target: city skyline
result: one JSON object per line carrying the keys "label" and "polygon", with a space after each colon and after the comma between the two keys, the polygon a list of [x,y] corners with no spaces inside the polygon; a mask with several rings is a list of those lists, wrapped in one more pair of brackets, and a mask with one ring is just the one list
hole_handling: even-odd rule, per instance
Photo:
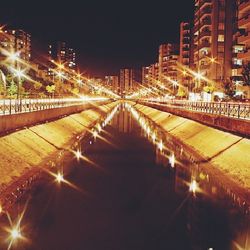
{"label": "city skyline", "polygon": [[[182,3],[182,8],[179,8],[179,3],[172,3],[167,5],[162,1],[148,4],[141,1],[134,3],[130,1],[120,8],[118,4],[113,1],[109,1],[104,4],[96,1],[89,3],[75,3],[73,2],[69,5],[60,4],[57,1],[52,3],[45,1],[41,4],[36,5],[36,9],[35,16],[31,10],[34,6],[29,3],[3,3],[1,7],[5,14],[1,15],[0,22],[14,28],[25,30],[32,35],[32,41],[33,51],[41,51],[43,55],[47,52],[47,47],[51,42],[60,41],[64,41],[76,50],[77,54],[77,60],[81,69],[92,75],[101,76],[112,74],[118,74],[120,68],[139,68],[154,62],[157,57],[157,53],[159,44],[167,42],[179,42],[179,22],[192,19],[194,6],[192,0]],[[171,22],[174,18],[175,22]]]}

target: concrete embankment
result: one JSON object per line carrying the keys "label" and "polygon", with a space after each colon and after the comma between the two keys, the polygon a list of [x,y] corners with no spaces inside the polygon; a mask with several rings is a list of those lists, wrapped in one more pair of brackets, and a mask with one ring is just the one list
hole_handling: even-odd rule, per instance
{"label": "concrete embankment", "polygon": [[103,105],[110,102],[111,101],[98,101],[100,102],[90,103],[92,102],[87,102],[81,105],[74,105],[56,108],[53,108],[35,111],[6,115],[1,116],[0,121],[0,134],[3,134],[7,132],[22,128],[26,126],[30,126],[35,124],[44,123],[44,122],[54,120],[59,118],[65,116],[75,113],[78,113],[88,109],[94,108],[96,105],[99,106]]}
{"label": "concrete embankment", "polygon": [[228,189],[234,189],[235,192],[242,194],[242,197],[250,202],[250,152],[250,140],[246,138],[239,136],[210,127],[195,121],[155,109],[144,105],[137,104],[133,106],[159,126],[178,143],[183,144],[190,154],[190,158],[194,158],[199,165],[208,171],[212,172],[220,183],[223,179],[224,184],[227,183]]}
{"label": "concrete embankment", "polygon": [[[83,136],[94,124],[114,108],[117,104],[117,102],[113,102],[108,104],[97,107],[93,109],[86,110],[80,113],[73,114],[50,122],[29,127],[4,136],[0,137],[0,188],[1,196],[4,196],[8,189],[12,190],[11,186],[15,185],[16,182],[25,175],[35,169],[40,169],[48,167],[50,161],[58,157],[59,152],[69,150],[79,136]],[[0,197],[0,205],[11,201],[7,201],[6,197]]]}
{"label": "concrete embankment", "polygon": [[[235,113],[235,118],[222,115],[218,115],[214,114],[192,111],[184,109],[168,106],[164,104],[159,103],[145,102],[141,102],[142,105],[145,105],[166,112],[179,116],[199,122],[209,126],[213,126],[213,127],[233,133],[239,134],[247,137],[250,138],[250,121],[248,120],[241,119],[237,119],[237,108],[234,108],[234,112],[233,110],[232,113]],[[242,112],[246,112],[247,114],[247,110],[243,111],[242,109]]]}

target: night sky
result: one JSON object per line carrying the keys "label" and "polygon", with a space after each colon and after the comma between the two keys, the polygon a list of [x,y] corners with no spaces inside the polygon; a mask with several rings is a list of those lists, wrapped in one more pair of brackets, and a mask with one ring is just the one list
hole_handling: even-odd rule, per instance
{"label": "night sky", "polygon": [[47,44],[51,41],[64,41],[77,50],[77,59],[81,69],[89,73],[101,76],[107,74],[117,74],[119,69],[125,67],[139,68],[143,65],[147,65],[156,61],[158,48],[159,44],[166,42],[178,42],[179,38],[179,23],[183,20],[192,20],[194,0],[167,0],[163,1],[157,0],[153,1],[129,0],[124,1],[114,0],[91,0],[87,1],[83,0],[76,0],[66,1],[54,0],[28,1],[13,0],[1,2],[0,13],[0,23],[10,25],[14,28],[21,28],[32,34],[33,49],[38,48],[45,51]]}

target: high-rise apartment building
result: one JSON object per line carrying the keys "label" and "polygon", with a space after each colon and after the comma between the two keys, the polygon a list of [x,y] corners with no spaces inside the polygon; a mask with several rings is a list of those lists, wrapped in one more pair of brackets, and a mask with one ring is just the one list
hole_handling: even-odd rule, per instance
{"label": "high-rise apartment building", "polygon": [[106,87],[115,93],[119,95],[120,91],[119,81],[119,77],[117,76],[105,76],[105,83]]}
{"label": "high-rise apartment building", "polygon": [[180,67],[181,67],[178,73],[178,81],[183,85],[187,87],[190,87],[190,77],[185,69],[190,67],[191,61],[191,30],[190,23],[188,22],[181,22],[180,27],[180,54],[179,59]]}
{"label": "high-rise apartment building", "polygon": [[141,82],[141,77],[138,70],[132,69],[121,69],[120,72],[120,91],[119,95],[120,95],[123,97],[127,95],[130,95],[137,90],[140,86],[139,85],[140,80]]}
{"label": "high-rise apartment building", "polygon": [[48,49],[49,59],[57,61],[59,63],[63,64],[68,68],[74,70],[76,69],[76,55],[75,50],[67,46],[65,42],[58,42],[55,44],[50,44]]}
{"label": "high-rise apartment building", "polygon": [[160,45],[159,50],[159,81],[162,83],[168,83],[167,78],[171,78],[171,79],[176,81],[178,76],[178,68],[177,64],[179,56],[179,46],[178,44],[174,44],[166,43],[168,44],[164,44]]}
{"label": "high-rise apartment building", "polygon": [[149,79],[150,81],[149,76],[149,72],[150,66],[144,66],[146,67],[142,67],[142,85],[146,87],[147,86],[149,85]]}
{"label": "high-rise apartment building", "polygon": [[222,82],[231,77],[231,60],[232,56],[233,20],[234,15],[233,0],[195,0],[195,14],[193,34],[194,36],[194,69],[204,76],[212,80],[216,83],[214,87],[218,90],[222,90],[223,86]]}
{"label": "high-rise apartment building", "polygon": [[132,89],[131,74],[131,70],[129,69],[121,69],[120,72],[120,93],[119,93],[121,97],[126,97],[124,96],[129,95]]}
{"label": "high-rise apartment building", "polygon": [[20,58],[25,61],[30,61],[31,57],[31,35],[26,32],[22,30],[6,30],[1,32],[0,37],[0,41],[1,47],[10,52],[17,53]]}
{"label": "high-rise apartment building", "polygon": [[235,8],[237,12],[236,18],[234,24],[235,24],[234,29],[235,32],[234,37],[233,51],[232,66],[232,80],[236,85],[238,91],[246,92],[246,97],[250,97],[250,86],[243,86],[244,82],[242,76],[242,69],[244,64],[250,62],[250,0],[237,0]]}
{"label": "high-rise apartment building", "polygon": [[148,69],[148,86],[153,86],[157,85],[157,83],[159,80],[159,63],[153,63],[155,64],[151,64]]}
{"label": "high-rise apartment building", "polygon": [[181,22],[180,27],[180,53],[179,60],[180,64],[185,65],[183,66],[189,67],[190,65],[190,58],[191,40],[191,34],[190,23],[186,22]]}

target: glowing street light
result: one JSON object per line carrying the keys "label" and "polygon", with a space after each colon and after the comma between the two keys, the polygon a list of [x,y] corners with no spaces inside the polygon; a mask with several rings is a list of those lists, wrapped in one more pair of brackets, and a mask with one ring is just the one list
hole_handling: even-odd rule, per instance
{"label": "glowing street light", "polygon": [[63,174],[62,174],[59,172],[58,172],[55,177],[56,178],[56,182],[60,184],[60,183],[65,181],[64,180]]}
{"label": "glowing street light", "polygon": [[172,168],[176,167],[175,166],[175,156],[173,152],[169,158],[169,163]]}
{"label": "glowing street light", "polygon": [[80,150],[78,149],[75,153],[75,155],[78,161],[82,158],[82,154]]}
{"label": "glowing street light", "polygon": [[14,241],[22,237],[21,232],[19,227],[18,226],[13,228],[12,228],[10,232],[10,236],[12,241]]}
{"label": "glowing street light", "polygon": [[197,184],[196,180],[192,180],[190,184],[189,191],[193,193],[194,195],[196,193],[198,188],[198,184]]}
{"label": "glowing street light", "polygon": [[13,62],[15,62],[20,59],[19,56],[20,56],[19,52],[10,52],[8,56],[8,59],[12,61]]}
{"label": "glowing street light", "polygon": [[158,147],[161,152],[163,149],[163,144],[162,140],[158,143]]}

